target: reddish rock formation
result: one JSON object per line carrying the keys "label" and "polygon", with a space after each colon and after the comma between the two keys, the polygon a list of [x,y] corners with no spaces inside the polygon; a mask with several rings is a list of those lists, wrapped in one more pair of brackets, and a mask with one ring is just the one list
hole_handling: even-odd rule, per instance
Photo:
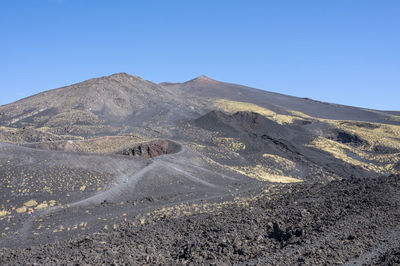
{"label": "reddish rock formation", "polygon": [[142,143],[134,147],[128,149],[122,150],[122,155],[139,156],[147,158],[153,158],[162,155],[166,154],[175,153],[179,151],[180,149],[180,145],[174,142],[167,140],[158,140],[156,141],[149,142],[145,143]]}

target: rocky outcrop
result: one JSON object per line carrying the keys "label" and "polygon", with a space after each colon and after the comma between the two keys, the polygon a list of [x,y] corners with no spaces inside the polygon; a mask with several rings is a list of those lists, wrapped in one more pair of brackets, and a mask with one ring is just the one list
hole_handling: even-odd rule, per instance
{"label": "rocky outcrop", "polygon": [[348,132],[342,131],[338,131],[337,136],[338,137],[336,137],[338,141],[344,144],[351,144],[357,146],[361,145],[365,143],[365,141],[360,138],[356,135],[347,133]]}
{"label": "rocky outcrop", "polygon": [[249,111],[240,111],[232,114],[223,112],[218,110],[214,110],[195,120],[194,122],[196,126],[212,131],[223,132],[227,132],[231,136],[237,135],[248,136],[252,138],[256,138],[265,134],[274,138],[282,138],[288,135],[288,130],[284,126],[279,124],[272,120],[265,117],[258,113]]}
{"label": "rocky outcrop", "polygon": [[153,141],[139,144],[133,147],[124,150],[118,153],[121,154],[131,156],[138,156],[148,158],[154,158],[161,155],[175,153],[181,150],[181,148],[180,144],[173,142],[169,140],[155,140],[157,141]]}

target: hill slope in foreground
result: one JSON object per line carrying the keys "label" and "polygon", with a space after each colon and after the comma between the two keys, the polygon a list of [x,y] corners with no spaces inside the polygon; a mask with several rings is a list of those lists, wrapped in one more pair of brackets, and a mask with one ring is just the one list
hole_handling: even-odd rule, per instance
{"label": "hill slope in foreground", "polygon": [[[120,73],[41,93],[0,107],[0,264],[39,263],[216,263],[280,264],[285,263],[397,263],[399,258],[400,220],[399,206],[400,192],[400,118],[397,113],[351,107],[298,98],[218,81],[202,76],[184,83],[154,83],[124,73]],[[27,213],[34,209],[32,217]]]}

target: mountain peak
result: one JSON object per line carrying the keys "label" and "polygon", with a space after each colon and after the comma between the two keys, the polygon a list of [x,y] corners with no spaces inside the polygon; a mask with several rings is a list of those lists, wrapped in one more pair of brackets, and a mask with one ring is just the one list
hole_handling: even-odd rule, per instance
{"label": "mountain peak", "polygon": [[193,80],[199,80],[212,81],[216,81],[210,78],[205,75],[202,75],[198,77]]}
{"label": "mountain peak", "polygon": [[193,79],[186,82],[184,83],[199,82],[212,82],[214,83],[218,81],[215,80],[210,78],[205,75],[200,75],[202,76],[199,76]]}
{"label": "mountain peak", "polygon": [[120,73],[116,73],[109,76],[122,77],[128,77],[132,76],[128,74],[125,72],[118,72]]}
{"label": "mountain peak", "polygon": [[106,76],[101,77],[100,79],[104,79],[108,80],[112,79],[117,80],[132,80],[134,79],[139,80],[143,80],[142,78],[138,76],[134,76],[126,73],[124,72],[119,72],[121,73],[117,73]]}
{"label": "mountain peak", "polygon": [[214,83],[219,81],[210,78],[205,75],[201,75],[197,77],[182,83],[178,82],[177,83],[171,82],[166,82],[158,83],[162,86],[166,86],[186,84],[190,84],[194,82],[197,83],[212,82]]}

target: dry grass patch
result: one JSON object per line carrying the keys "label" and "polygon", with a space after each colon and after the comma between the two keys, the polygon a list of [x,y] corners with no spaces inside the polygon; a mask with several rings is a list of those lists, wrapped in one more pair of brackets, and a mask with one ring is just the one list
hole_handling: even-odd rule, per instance
{"label": "dry grass patch", "polygon": [[2,217],[10,214],[10,212],[6,210],[0,210],[0,217]]}
{"label": "dry grass patch", "polygon": [[236,152],[241,151],[246,149],[246,145],[238,140],[237,138],[230,138],[218,137],[214,137],[212,140],[214,144],[218,145],[216,146],[224,147],[228,149],[233,152]]}
{"label": "dry grass patch", "polygon": [[24,206],[21,207],[16,209],[16,212],[19,213],[23,213],[27,211],[27,208]]}
{"label": "dry grass patch", "polygon": [[29,201],[24,203],[24,206],[28,207],[32,207],[38,205],[38,204],[35,200],[31,200]]}
{"label": "dry grass patch", "polygon": [[296,178],[278,174],[276,174],[276,169],[271,169],[259,164],[259,165],[254,166],[238,167],[231,167],[233,168],[239,173],[247,176],[253,178],[263,181],[266,181],[280,183],[291,183],[302,182],[302,180]]}
{"label": "dry grass patch", "polygon": [[280,124],[291,124],[294,120],[299,118],[294,116],[278,114],[273,111],[251,103],[245,102],[233,101],[221,99],[217,99],[214,103],[215,108],[220,109],[226,112],[233,113],[240,111],[248,111],[257,113],[266,117]]}
{"label": "dry grass patch", "polygon": [[376,165],[372,163],[368,163],[357,160],[348,155],[348,152],[352,152],[359,156],[362,153],[364,157],[366,156],[364,152],[360,150],[356,150],[355,148],[351,148],[347,145],[338,142],[322,137],[318,137],[312,141],[309,145],[317,148],[329,153],[334,156],[334,157],[352,165],[359,166],[367,170],[372,171],[379,173],[384,173],[385,169]]}
{"label": "dry grass patch", "polygon": [[387,120],[393,121],[400,122],[400,116],[394,115],[393,115]]}
{"label": "dry grass patch", "polygon": [[263,158],[269,161],[271,161],[279,165],[281,169],[289,171],[292,170],[296,170],[296,163],[280,156],[271,154],[263,154]]}
{"label": "dry grass patch", "polygon": [[145,141],[150,141],[150,139],[141,138],[132,136],[108,136],[104,137],[96,138],[83,141],[75,141],[73,144],[80,150],[84,152],[95,153],[113,153],[125,148],[132,146]]}
{"label": "dry grass patch", "polygon": [[[332,147],[336,144],[335,155],[348,161],[350,160],[352,164],[361,166],[366,169],[381,173],[400,173],[400,170],[394,168],[395,165],[400,162],[400,135],[400,126],[377,123],[367,123],[372,126],[362,127],[363,122],[326,120],[331,126],[357,136],[366,143],[358,147],[355,147],[351,145],[334,142],[326,142],[326,140],[317,139],[314,143],[318,142],[320,147],[325,146],[326,151],[333,151]],[[369,163],[365,163],[347,158],[343,152],[347,150],[357,155],[364,160],[369,161]],[[388,152],[381,154],[377,154],[376,149],[381,147],[386,148]],[[373,166],[377,163],[381,164],[381,166]],[[331,146],[328,150],[326,146]]]}

